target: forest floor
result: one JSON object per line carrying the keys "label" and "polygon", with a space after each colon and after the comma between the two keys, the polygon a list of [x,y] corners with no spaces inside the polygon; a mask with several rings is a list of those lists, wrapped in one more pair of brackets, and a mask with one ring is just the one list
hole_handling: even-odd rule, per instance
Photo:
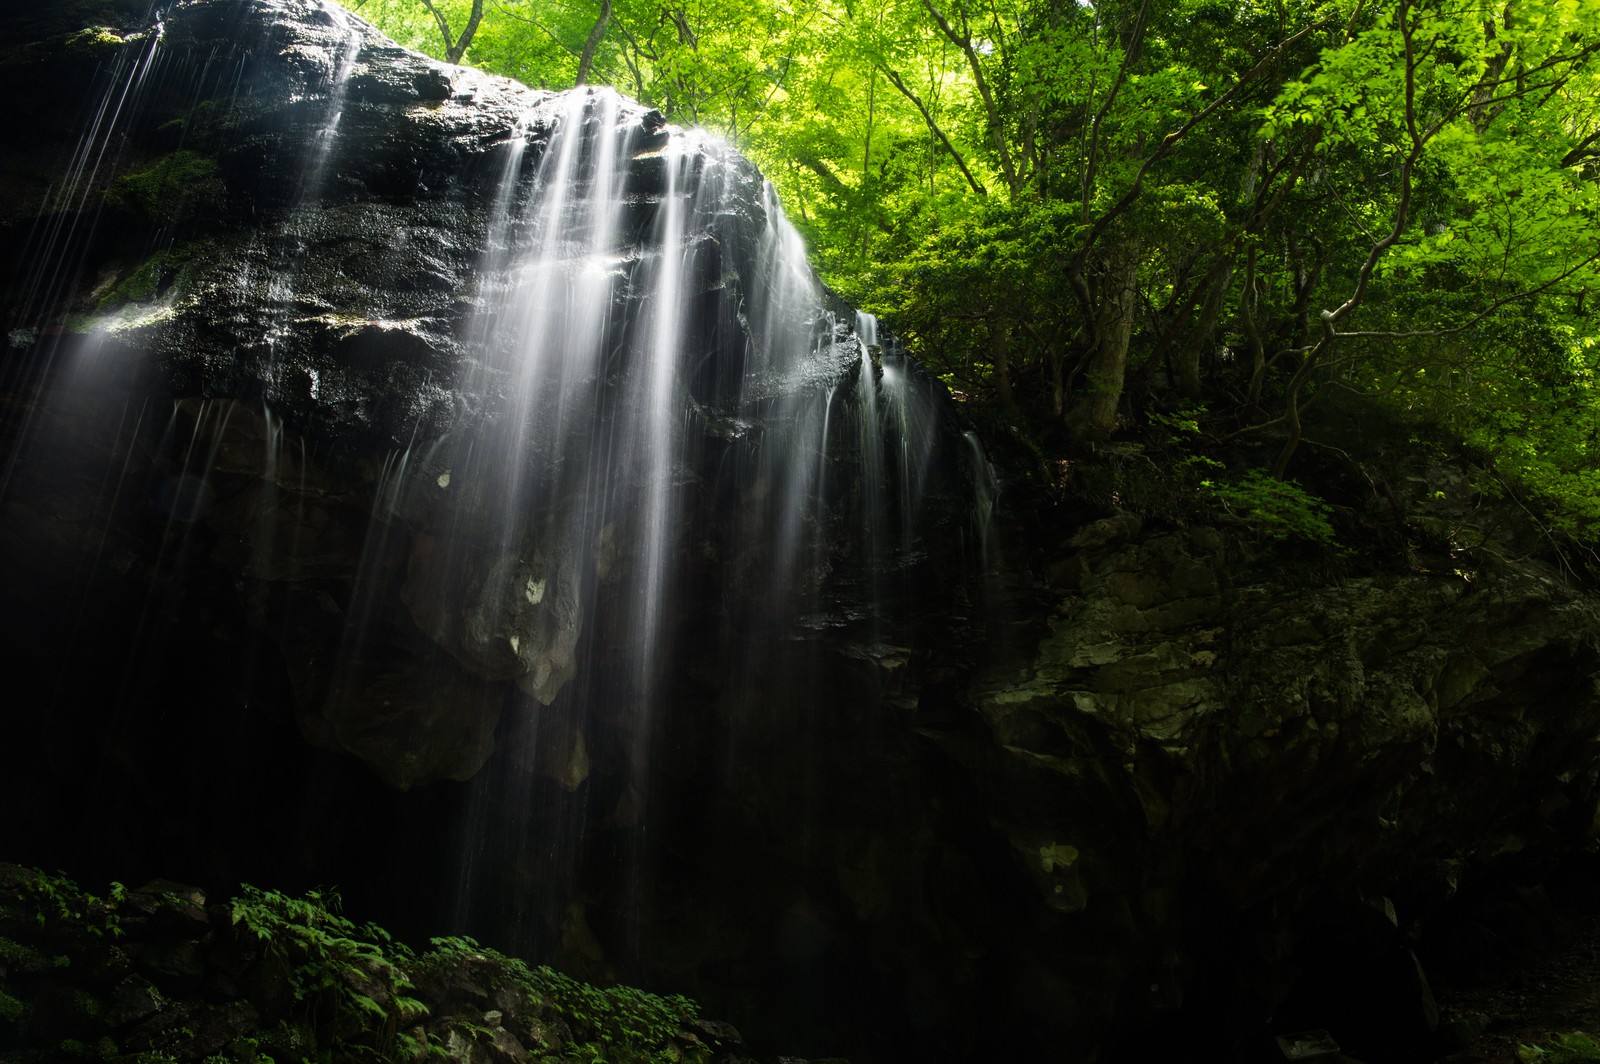
{"label": "forest floor", "polygon": [[1479,1031],[1465,1047],[1437,1058],[1438,1064],[1516,1064],[1520,1046],[1549,1047],[1556,1036],[1580,1031],[1600,1038],[1600,899],[1588,899],[1556,907],[1547,941],[1489,978],[1476,980],[1473,986],[1435,986],[1442,1024],[1464,1032]]}

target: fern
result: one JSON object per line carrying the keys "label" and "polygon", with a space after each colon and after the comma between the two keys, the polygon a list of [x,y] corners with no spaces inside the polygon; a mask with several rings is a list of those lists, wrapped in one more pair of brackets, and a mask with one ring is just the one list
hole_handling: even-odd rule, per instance
{"label": "fern", "polygon": [[[341,914],[342,900],[334,889],[315,889],[299,899],[246,884],[230,906],[231,921],[264,946],[264,956],[277,965],[289,983],[299,1015],[314,1029],[333,1030],[333,1043],[344,1053],[386,1053],[395,1043],[400,1022],[414,1023],[428,1015],[426,1004],[403,994],[415,986],[396,961],[411,959],[411,951],[398,945],[388,933],[370,924],[358,926]],[[361,1041],[339,1036],[339,1031],[352,1027],[362,1035]]]}
{"label": "fern", "polygon": [[1292,479],[1279,480],[1259,470],[1250,470],[1235,482],[1204,480],[1200,483],[1228,515],[1273,540],[1299,540],[1325,547],[1338,548],[1337,536],[1331,522],[1332,508],[1326,501],[1308,491]]}

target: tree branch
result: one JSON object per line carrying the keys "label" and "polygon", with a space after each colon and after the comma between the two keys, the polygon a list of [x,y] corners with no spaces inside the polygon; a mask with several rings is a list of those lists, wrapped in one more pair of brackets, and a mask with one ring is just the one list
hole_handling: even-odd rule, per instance
{"label": "tree branch", "polygon": [[976,179],[968,168],[961,154],[957,151],[918,94],[909,88],[897,72],[890,68],[881,60],[876,60],[875,65],[890,81],[917,109],[922,116],[930,132],[934,134],[949,153],[974,193],[981,196],[987,194],[986,190]]}
{"label": "tree branch", "polygon": [[1138,45],[1143,35],[1149,0],[1143,0],[1136,16],[1131,41],[1124,42],[1123,55],[1112,85],[1108,91],[1105,99],[1094,115],[1089,127],[1086,157],[1080,187],[1081,219],[1087,224],[1101,140],[1101,127],[1127,77],[1128,69],[1138,52]]}
{"label": "tree branch", "polygon": [[923,5],[933,18],[944,36],[961,50],[967,61],[984,106],[990,136],[1010,192],[1014,197],[1021,191],[1022,179],[1018,172],[1006,141],[1003,119],[987,79],[983,74],[981,62],[970,36],[957,32],[930,0],[923,0]]}
{"label": "tree branch", "polygon": [[432,0],[421,0],[424,7],[433,17],[444,41],[446,52],[446,60],[451,63],[459,63],[469,47],[484,14],[483,0],[473,0],[467,22],[459,36],[453,38],[448,21],[444,14]]}
{"label": "tree branch", "polygon": [[601,9],[597,19],[590,31],[580,56],[575,78],[575,85],[582,85],[587,82],[591,66],[598,47],[605,33],[612,14],[612,0],[601,0]]}
{"label": "tree branch", "polygon": [[1199,112],[1192,116],[1178,129],[1166,135],[1151,155],[1144,160],[1127,191],[1091,227],[1079,251],[1079,258],[1085,257],[1116,217],[1130,209],[1141,193],[1144,179],[1154,165],[1165,158],[1190,132],[1235,98],[1255,77],[1275,63],[1287,49],[1307,35],[1321,23],[1311,23],[1282,41],[1263,57],[1232,86]]}
{"label": "tree branch", "polygon": [[1530,299],[1550,290],[1585,267],[1600,262],[1600,251],[1596,251],[1548,280],[1528,289],[1496,299],[1463,323],[1449,327],[1423,330],[1398,331],[1382,330],[1361,330],[1335,333],[1336,339],[1404,339],[1446,336],[1466,331],[1490,317],[1497,311],[1509,305]]}

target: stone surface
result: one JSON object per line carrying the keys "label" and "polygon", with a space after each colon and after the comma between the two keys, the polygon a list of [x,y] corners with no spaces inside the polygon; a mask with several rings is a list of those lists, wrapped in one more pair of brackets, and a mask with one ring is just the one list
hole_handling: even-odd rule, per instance
{"label": "stone surface", "polygon": [[[1148,984],[1146,1051],[1194,1037],[1192,1025],[1340,1024],[1345,1040],[1391,1060],[1424,1059],[1434,1048],[1438,1013],[1412,944],[1439,945],[1429,934],[1462,886],[1504,873],[1535,880],[1590,843],[1595,810],[1600,616],[1592,589],[1551,555],[1528,550],[1527,528],[1468,487],[1459,469],[1426,454],[1351,448],[1386,483],[1367,511],[1345,510],[1346,531],[1379,539],[1335,581],[1316,579],[1305,555],[1198,522],[1175,528],[1117,513],[1061,535],[1051,558],[1037,642],[973,687],[984,732],[939,740],[984,780],[991,813],[1040,900],[1104,943],[1127,1008]],[[1438,555],[1419,531],[1449,527],[1459,541]],[[1070,950],[1047,962],[1073,983]]]}
{"label": "stone surface", "polygon": [[[596,382],[599,397],[565,436],[554,411],[521,412],[508,364],[495,361],[497,299],[524,283],[516,252],[534,239],[526,217],[495,224],[495,203],[532,198],[559,113],[552,95],[406,53],[349,15],[309,0],[208,0],[163,13],[89,3],[65,8],[0,60],[0,89],[85,83],[80,92],[43,93],[17,138],[40,148],[9,169],[0,247],[16,275],[3,300],[8,335],[6,544],[33,587],[19,598],[35,611],[74,595],[161,596],[288,683],[299,732],[316,744],[355,755],[393,786],[472,778],[486,763],[503,709],[519,692],[546,706],[608,645],[621,663],[631,651],[625,591],[646,582],[639,542],[652,517],[578,495],[601,475],[561,477],[631,417],[624,384]],[[670,503],[691,520],[665,549],[682,585],[750,600],[721,606],[680,599],[658,623],[691,631],[788,595],[773,575],[792,563],[769,542],[741,533],[773,520],[771,459],[793,414],[783,397],[847,390],[866,364],[843,307],[837,333],[808,361],[754,359],[768,322],[753,322],[772,212],[760,174],[726,148],[695,141],[686,170],[715,188],[684,238],[690,437]],[[617,257],[614,305],[583,309],[626,339],[649,308],[635,292],[652,251],[641,243],[666,194],[660,150],[671,132],[658,113],[622,102],[615,120],[631,146],[621,228],[635,244]],[[838,516],[821,511],[805,541],[786,544],[800,587],[859,598],[863,575],[846,509],[861,480],[846,453],[837,464]],[[643,475],[621,459],[603,470],[608,499],[648,495]],[[932,462],[934,507],[951,505],[954,451]],[[228,616],[202,622],[195,588],[204,583]],[[127,104],[81,126],[100,94]],[[539,497],[538,511],[506,512],[520,493]],[[592,103],[583,135],[606,136]],[[77,139],[80,162],[60,172]]]}

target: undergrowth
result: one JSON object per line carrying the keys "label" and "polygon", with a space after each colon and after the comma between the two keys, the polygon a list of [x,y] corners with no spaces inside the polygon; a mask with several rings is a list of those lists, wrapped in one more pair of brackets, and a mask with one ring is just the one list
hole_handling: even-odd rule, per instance
{"label": "undergrowth", "polygon": [[1600,1041],[1582,1032],[1569,1032],[1553,1036],[1547,1044],[1540,1045],[1524,1044],[1517,1048],[1517,1059],[1525,1064],[1583,1064],[1587,1062],[1600,1062]]}
{"label": "undergrowth", "polygon": [[[62,875],[0,865],[0,1059],[15,1064],[78,1058],[118,1062],[201,1061],[210,1064],[328,1063],[352,1061],[416,1062],[506,1057],[571,1064],[701,1064],[716,1055],[699,1025],[697,1005],[685,997],[663,997],[630,987],[598,987],[503,954],[465,937],[433,938],[426,950],[416,951],[378,926],[349,919],[335,890],[316,890],[299,897],[246,885],[226,905],[204,908],[153,888],[130,892],[116,884],[105,899],[88,894]],[[126,971],[129,963],[150,987],[157,1014],[123,1022],[108,1005],[118,992],[103,972]],[[170,956],[187,949],[203,959],[203,973],[140,968],[140,956]],[[253,1017],[248,1029],[228,1028],[223,1036],[205,1034],[242,1010]],[[187,923],[158,915],[185,906]],[[164,938],[177,926],[189,926],[181,943]],[[63,1000],[72,1004],[67,1021],[56,1015]]]}

